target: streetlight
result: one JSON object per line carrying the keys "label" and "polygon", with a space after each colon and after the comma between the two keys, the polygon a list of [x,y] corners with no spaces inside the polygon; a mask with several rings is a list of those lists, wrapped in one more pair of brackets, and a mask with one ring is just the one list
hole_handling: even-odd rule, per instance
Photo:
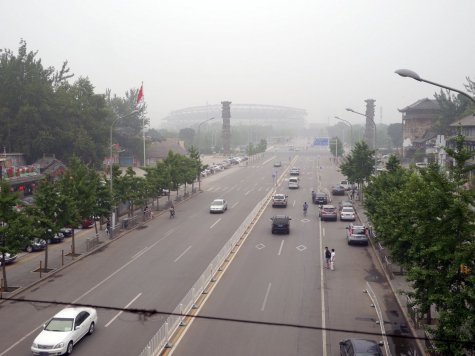
{"label": "streetlight", "polygon": [[[203,124],[207,122],[215,119],[215,117],[214,117],[207,119],[203,121],[200,124],[199,122],[198,128],[198,132],[197,137],[198,135],[198,141],[200,138],[200,129]],[[199,140],[198,143],[198,152],[200,151],[199,146]]]}
{"label": "streetlight", "polygon": [[452,88],[445,85],[440,84],[421,78],[418,74],[411,70],[407,69],[400,69],[395,71],[395,73],[403,77],[408,77],[421,82],[425,82],[429,84],[456,92],[468,98],[469,99],[474,103],[475,103],[475,99],[471,96],[466,93],[461,91],[457,89]]}
{"label": "streetlight", "polygon": [[370,119],[374,127],[373,147],[373,149],[376,149],[376,124],[374,120],[370,117],[369,117],[365,114],[358,112],[350,108],[346,108],[347,111],[352,112],[359,115],[366,117],[368,119]]}
{"label": "streetlight", "polygon": [[[133,116],[139,112],[139,110],[135,110],[123,116],[119,117],[118,117],[114,120],[113,121],[110,127],[110,190],[111,198],[112,200],[113,192],[113,162],[112,141],[112,135],[113,125],[120,120]],[[113,231],[115,224],[115,215],[113,211],[112,214],[112,223],[111,221],[112,225],[111,226]]]}
{"label": "streetlight", "polygon": [[337,116],[334,116],[334,118],[343,122],[350,126],[350,147],[354,146],[353,145],[353,133],[352,124],[348,121]]}

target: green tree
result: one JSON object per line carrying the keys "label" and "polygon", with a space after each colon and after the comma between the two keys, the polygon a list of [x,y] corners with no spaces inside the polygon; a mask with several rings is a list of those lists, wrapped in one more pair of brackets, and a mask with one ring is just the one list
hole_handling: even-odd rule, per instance
{"label": "green tree", "polygon": [[360,191],[364,182],[369,180],[373,173],[375,169],[374,164],[375,166],[374,150],[370,150],[368,146],[365,142],[361,141],[356,143],[353,149],[347,156],[344,162],[340,165],[340,169],[343,174],[352,182],[357,183]]}
{"label": "green tree", "polygon": [[[5,258],[5,253],[15,254],[25,246],[29,236],[32,236],[33,225],[32,224],[31,215],[27,214],[24,209],[20,210],[15,207],[18,201],[18,194],[10,191],[10,185],[4,181],[0,181],[0,253],[3,261]],[[5,264],[2,264],[3,291],[8,291],[8,282]]]}

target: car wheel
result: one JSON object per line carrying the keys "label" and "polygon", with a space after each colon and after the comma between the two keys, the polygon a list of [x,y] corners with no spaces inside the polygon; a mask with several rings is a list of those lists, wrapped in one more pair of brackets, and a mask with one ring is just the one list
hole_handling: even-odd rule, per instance
{"label": "car wheel", "polygon": [[95,329],[95,324],[93,321],[90,325],[88,332],[88,335],[90,335],[94,333]]}
{"label": "car wheel", "polygon": [[73,350],[73,341],[70,341],[67,347],[66,354],[67,355],[71,355]]}
{"label": "car wheel", "polygon": [[27,246],[26,251],[29,253],[31,253],[33,250],[32,246]]}

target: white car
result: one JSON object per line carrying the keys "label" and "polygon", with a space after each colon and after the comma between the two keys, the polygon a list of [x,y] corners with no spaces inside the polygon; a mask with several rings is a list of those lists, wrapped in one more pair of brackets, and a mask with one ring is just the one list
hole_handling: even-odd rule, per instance
{"label": "white car", "polygon": [[216,199],[211,203],[210,208],[210,213],[224,213],[227,209],[227,204],[226,200],[222,199]]}
{"label": "white car", "polygon": [[94,333],[98,318],[96,310],[92,308],[82,307],[73,307],[64,309],[58,313],[49,321],[45,324],[43,329],[33,342],[31,349],[34,355],[56,355],[71,354],[74,346],[78,342],[86,335]]}
{"label": "white car", "polygon": [[345,206],[341,208],[340,213],[340,221],[355,221],[356,215],[353,207]]}

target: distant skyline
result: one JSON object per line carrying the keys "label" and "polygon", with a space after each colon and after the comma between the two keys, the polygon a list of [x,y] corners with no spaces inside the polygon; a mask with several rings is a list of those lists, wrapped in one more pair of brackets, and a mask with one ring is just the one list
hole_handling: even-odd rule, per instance
{"label": "distant skyline", "polygon": [[416,71],[421,77],[465,91],[466,77],[475,78],[475,43],[471,41],[475,0],[461,0],[454,2],[439,0],[399,1],[379,0],[342,1],[302,0],[239,0],[165,1],[139,0],[135,1],[46,0],[3,2],[2,7],[4,17],[0,23],[1,47],[17,52],[21,37],[27,42],[28,50],[36,51],[44,66],[53,66],[58,69],[66,59],[76,78],[88,76],[97,93],[104,93],[107,87],[120,97],[131,88],[139,88],[142,82],[152,128],[159,127],[160,121],[171,111],[193,106],[218,104],[225,100],[242,103],[291,106],[308,110],[307,121],[326,123],[336,115],[357,124],[363,123],[363,117],[344,111],[348,107],[364,113],[366,98],[376,99],[375,122],[388,124],[402,121],[399,110],[422,98],[432,98],[439,88],[395,75],[394,70],[406,68]]}

